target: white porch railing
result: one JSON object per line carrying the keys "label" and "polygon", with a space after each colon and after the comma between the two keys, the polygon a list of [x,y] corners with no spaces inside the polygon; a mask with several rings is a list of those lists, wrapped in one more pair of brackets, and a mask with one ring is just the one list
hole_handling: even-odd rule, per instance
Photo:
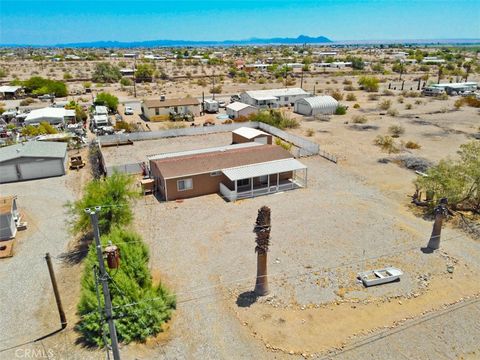
{"label": "white porch railing", "polygon": [[273,186],[267,187],[255,188],[249,190],[236,192],[230,189],[222,183],[220,183],[220,192],[222,196],[230,201],[234,201],[242,199],[264,195],[277,192],[290,190],[299,188],[303,187],[301,183],[297,181],[293,180],[289,180],[288,182]]}

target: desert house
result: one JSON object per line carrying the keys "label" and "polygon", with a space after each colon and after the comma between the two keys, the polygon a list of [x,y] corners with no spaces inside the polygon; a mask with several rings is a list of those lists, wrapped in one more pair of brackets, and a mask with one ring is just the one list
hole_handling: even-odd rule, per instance
{"label": "desert house", "polygon": [[241,102],[247,104],[254,106],[261,109],[266,108],[275,108],[280,106],[293,105],[297,100],[312,96],[309,93],[300,88],[285,88],[281,89],[259,90],[246,91],[240,94]]}
{"label": "desert house", "polygon": [[200,102],[196,98],[192,98],[166,99],[163,96],[159,99],[144,100],[141,105],[142,113],[147,119],[151,121],[168,120],[170,114],[178,114],[183,115],[191,113],[195,116],[199,116],[201,109]]}
{"label": "desert house", "polygon": [[5,183],[65,175],[66,172],[67,152],[67,143],[53,142],[30,141],[1,148],[0,149],[0,183]]}
{"label": "desert house", "polygon": [[154,155],[149,157],[150,169],[155,182],[155,192],[164,200],[168,201],[195,197],[203,195],[219,193],[226,199],[230,201],[299,188],[307,185],[307,167],[294,158],[291,153],[279,146],[262,144],[255,142],[248,142],[239,144],[210,148]]}
{"label": "desert house", "polygon": [[235,119],[239,118],[240,117],[246,117],[251,114],[257,112],[258,110],[257,108],[251,105],[246,104],[239,102],[234,102],[226,106],[226,113],[230,118]]}
{"label": "desert house", "polygon": [[70,110],[62,108],[47,107],[42,109],[31,110],[27,115],[24,121],[25,125],[38,124],[42,122],[47,122],[53,125],[65,124],[75,122],[76,120],[75,110]]}
{"label": "desert house", "polygon": [[2,196],[0,199],[0,241],[8,240],[14,238],[17,232],[17,227],[20,223],[20,214],[18,209],[16,200],[16,196]]}
{"label": "desert house", "polygon": [[23,95],[23,87],[19,86],[0,86],[0,94],[2,99],[15,99],[18,97]]}
{"label": "desert house", "polygon": [[242,127],[232,131],[232,144],[237,144],[249,142],[256,142],[262,144],[272,144],[272,135],[257,129],[253,128],[246,127]]}
{"label": "desert house", "polygon": [[299,114],[306,116],[313,116],[317,115],[322,114],[330,115],[335,113],[338,106],[338,101],[330,96],[315,96],[311,97],[302,99],[296,101],[294,105],[294,111]]}

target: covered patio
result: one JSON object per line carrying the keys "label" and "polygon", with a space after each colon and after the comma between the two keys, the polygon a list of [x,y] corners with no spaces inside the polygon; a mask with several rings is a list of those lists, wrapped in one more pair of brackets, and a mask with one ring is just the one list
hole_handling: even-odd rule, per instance
{"label": "covered patio", "polygon": [[220,183],[220,192],[223,197],[230,201],[235,201],[240,199],[254,197],[262,195],[300,188],[307,186],[307,167],[296,159],[285,159],[256,164],[242,166],[223,169],[222,172],[228,180],[224,182]]}

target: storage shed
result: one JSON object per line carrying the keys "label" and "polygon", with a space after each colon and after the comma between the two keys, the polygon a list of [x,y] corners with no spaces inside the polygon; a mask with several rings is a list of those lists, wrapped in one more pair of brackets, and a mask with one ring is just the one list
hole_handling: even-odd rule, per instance
{"label": "storage shed", "polygon": [[330,96],[317,96],[301,99],[296,101],[294,107],[294,111],[299,114],[307,116],[313,116],[319,114],[334,114],[338,106],[338,101]]}
{"label": "storage shed", "polygon": [[31,141],[23,143],[0,148],[0,183],[12,182],[64,175],[67,158],[67,143]]}
{"label": "storage shed", "polygon": [[237,144],[249,142],[255,142],[263,144],[272,144],[272,135],[257,129],[246,127],[242,127],[232,131],[232,143]]}
{"label": "storage shed", "polygon": [[48,122],[52,125],[64,124],[72,122],[75,122],[76,119],[75,110],[71,110],[62,108],[46,107],[47,108],[36,109],[27,114],[25,121],[26,125],[44,122]]}
{"label": "storage shed", "polygon": [[239,102],[234,102],[226,106],[226,112],[229,117],[233,119],[235,119],[241,117],[245,117],[253,113],[255,113],[259,110],[256,107],[246,104]]}

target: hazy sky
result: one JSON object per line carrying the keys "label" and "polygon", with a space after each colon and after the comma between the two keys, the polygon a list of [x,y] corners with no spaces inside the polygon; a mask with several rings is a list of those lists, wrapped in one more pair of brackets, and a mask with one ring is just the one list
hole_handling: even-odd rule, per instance
{"label": "hazy sky", "polygon": [[318,0],[288,1],[284,0],[254,1],[199,1],[123,1],[119,0],[101,1],[62,0],[52,1],[0,0],[0,44],[51,44],[102,40],[135,41],[162,39],[208,40],[243,39],[254,37],[295,37],[301,34],[313,36],[325,36],[335,40],[409,39],[433,39],[480,38],[480,0]]}

